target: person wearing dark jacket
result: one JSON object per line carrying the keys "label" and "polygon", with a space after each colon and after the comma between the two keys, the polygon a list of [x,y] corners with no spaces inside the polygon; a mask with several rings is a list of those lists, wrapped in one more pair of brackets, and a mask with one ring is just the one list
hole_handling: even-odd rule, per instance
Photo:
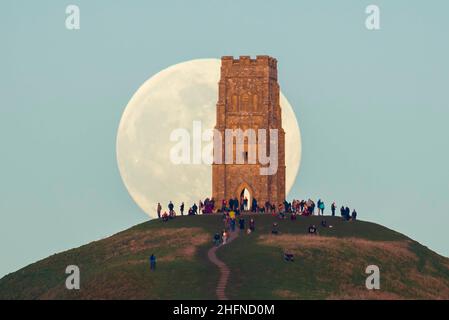
{"label": "person wearing dark jacket", "polygon": [[155,271],[156,267],[156,256],[153,254],[152,254],[149,259],[150,261],[150,269],[153,271]]}
{"label": "person wearing dark jacket", "polygon": [[184,212],[184,203],[183,201],[180,207],[180,212],[182,216]]}
{"label": "person wearing dark jacket", "polygon": [[244,230],[245,228],[245,221],[242,217],[240,220],[239,218],[239,224],[240,230]]}
{"label": "person wearing dark jacket", "polygon": [[333,202],[331,206],[332,216],[335,216],[336,206],[335,202]]}

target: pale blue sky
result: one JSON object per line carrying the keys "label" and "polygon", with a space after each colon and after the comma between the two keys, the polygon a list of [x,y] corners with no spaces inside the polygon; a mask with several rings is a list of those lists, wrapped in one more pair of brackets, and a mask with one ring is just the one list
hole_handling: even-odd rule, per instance
{"label": "pale blue sky", "polygon": [[[116,132],[122,112],[133,93],[150,76],[175,63],[197,58],[218,58],[223,55],[272,55],[279,60],[279,74],[282,90],[294,107],[300,122],[303,141],[302,166],[292,195],[299,197],[323,198],[328,204],[333,200],[356,208],[361,218],[379,223],[406,234],[443,255],[449,256],[449,213],[447,202],[449,190],[448,150],[449,90],[449,1],[369,1],[355,0],[333,1],[105,1],[33,1],[3,0],[0,5],[0,151],[0,276],[47,256],[115,233],[145,220],[146,216],[132,201],[121,181],[116,164],[115,151]],[[365,6],[377,3],[381,9],[381,30],[374,32],[365,29]],[[81,8],[81,31],[65,30],[65,6],[76,3]]]}

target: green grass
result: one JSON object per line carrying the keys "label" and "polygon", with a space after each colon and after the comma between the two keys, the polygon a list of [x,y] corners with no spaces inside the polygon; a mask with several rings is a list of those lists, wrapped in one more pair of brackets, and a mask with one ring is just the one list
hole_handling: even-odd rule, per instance
{"label": "green grass", "polygon": [[[280,220],[269,215],[254,215],[256,222],[256,231],[249,235],[241,233],[237,239],[217,251],[217,256],[229,266],[232,274],[226,292],[229,297],[235,299],[264,299],[397,298],[414,299],[449,298],[449,261],[401,234],[376,224],[362,221],[347,222],[335,217],[324,217],[332,228],[320,228],[321,217],[298,217],[298,221]],[[223,223],[220,215],[208,216],[180,217],[167,223],[152,221],[141,224],[108,238],[81,247],[57,254],[30,265],[0,280],[0,299],[215,299],[215,289],[219,276],[218,270],[207,258],[207,251],[212,245],[212,235],[222,229]],[[280,242],[270,246],[261,242],[260,236],[269,235],[274,221],[279,223],[280,239],[285,235],[306,235],[310,224],[319,226],[319,238],[330,239],[321,246],[308,247],[295,243],[295,262],[290,263],[283,260],[283,249],[293,244]],[[190,230],[197,227],[198,234],[202,234],[208,239],[200,243],[192,256],[176,255],[176,259],[159,259],[163,257],[171,257],[176,250],[188,247],[189,238],[173,241],[169,239],[180,230]],[[377,264],[381,269],[381,291],[376,293],[368,292],[364,286],[366,276],[365,269],[368,264]],[[65,288],[65,267],[72,264],[79,265],[81,272],[81,291],[70,291]],[[404,251],[384,251],[382,246],[372,248],[372,243],[405,243]],[[148,256],[153,253],[158,257],[157,269],[154,273],[149,270]],[[367,240],[368,246],[364,249],[364,241],[359,243],[349,239]],[[133,250],[137,242],[139,250]]]}

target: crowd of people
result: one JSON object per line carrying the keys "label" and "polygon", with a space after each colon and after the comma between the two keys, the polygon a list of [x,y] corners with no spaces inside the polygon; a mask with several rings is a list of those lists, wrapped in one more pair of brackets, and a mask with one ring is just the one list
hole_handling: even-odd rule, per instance
{"label": "crowd of people", "polygon": [[231,209],[222,211],[222,215],[224,226],[223,230],[220,232],[218,232],[214,235],[213,240],[216,246],[223,245],[227,243],[231,233],[236,232],[237,227],[239,231],[246,232],[248,235],[255,232],[255,218],[250,218],[247,224],[245,218],[241,215],[241,211],[237,209]]}
{"label": "crowd of people", "polygon": [[[220,208],[216,208],[214,198],[206,198],[204,201],[200,200],[198,204],[194,203],[187,211],[188,215],[221,213],[223,218],[224,225],[222,231],[214,234],[212,241],[217,246],[224,245],[228,243],[231,233],[236,232],[237,229],[249,235],[255,231],[255,220],[254,216],[247,217],[248,223],[242,213],[246,212],[259,213],[268,213],[281,219],[285,219],[289,216],[292,221],[296,220],[298,216],[324,216],[326,207],[324,202],[320,199],[315,203],[312,199],[304,200],[299,200],[295,199],[291,202],[285,201],[280,205],[272,204],[268,201],[260,208],[256,199],[252,199],[251,207],[247,198],[242,197],[239,201],[236,197],[228,200],[222,200]],[[157,209],[158,218],[165,222],[176,217],[175,206],[171,200],[167,205],[168,211],[162,212],[162,205],[158,202]],[[357,213],[355,209],[351,211],[348,206],[341,206],[340,211],[341,218],[346,221],[355,221],[357,218]],[[294,262],[294,254],[288,250],[284,251],[283,259],[288,262]],[[318,235],[318,227],[315,225],[310,225],[307,230],[308,234],[314,236]],[[149,257],[151,270],[156,270],[156,256],[153,254]],[[272,226],[272,235],[279,235],[279,222],[274,222]],[[330,205],[331,216],[335,216],[337,209],[335,201]],[[324,218],[321,222],[321,228],[332,228]],[[179,208],[179,212],[183,217],[185,210],[185,205],[183,201]]]}
{"label": "crowd of people", "polygon": [[[187,215],[210,214],[216,212],[215,207],[215,203],[213,199],[206,198],[203,202],[201,199],[198,203],[198,206],[195,202],[187,211]],[[159,202],[157,208],[157,214],[158,218],[164,220],[162,221],[167,221],[176,217],[177,215],[175,210],[175,206],[171,200],[167,205],[168,211],[162,212],[162,206]],[[185,210],[185,205],[183,201],[179,208],[179,212],[181,216],[184,216]]]}
{"label": "crowd of people", "polygon": [[[207,198],[198,202],[198,206],[195,202],[187,211],[187,215],[209,214],[218,213],[226,214],[232,211],[238,216],[241,212],[264,213],[269,213],[275,215],[279,215],[283,217],[287,214],[291,214],[291,219],[295,220],[297,215],[306,216],[314,216],[312,215],[324,216],[326,207],[324,202],[320,199],[315,203],[312,199],[304,200],[299,200],[295,199],[291,202],[285,201],[279,205],[273,204],[268,201],[261,208],[255,198],[252,199],[250,207],[247,197],[242,197],[240,201],[236,198],[232,198],[228,200],[223,199],[220,207],[216,207],[214,198]],[[162,207],[159,202],[157,206],[157,214],[158,218],[167,221],[176,217],[175,205],[170,201],[167,206],[168,210],[162,213]],[[342,206],[340,210],[340,215],[344,220],[348,221],[357,219],[357,213],[355,209],[351,210],[346,206]],[[337,206],[334,200],[330,207],[332,216],[336,215]],[[185,205],[183,201],[178,209],[182,217],[185,212]]]}

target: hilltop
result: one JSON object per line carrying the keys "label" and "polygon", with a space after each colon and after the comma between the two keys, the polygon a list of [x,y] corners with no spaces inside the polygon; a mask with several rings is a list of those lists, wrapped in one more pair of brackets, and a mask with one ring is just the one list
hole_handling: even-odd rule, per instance
{"label": "hilltop", "polygon": [[[281,220],[271,216],[255,214],[256,231],[248,235],[242,231],[230,244],[220,247],[216,252],[217,258],[224,262],[229,270],[229,280],[225,289],[227,298],[233,299],[449,299],[449,259],[439,255],[406,236],[377,224],[362,221],[346,222],[337,217],[324,217],[332,228],[319,228],[319,236],[308,236],[307,229],[310,224],[319,225],[323,217],[298,217],[297,221]],[[215,299],[220,273],[218,268],[208,259],[208,251],[213,246],[212,239],[214,233],[221,230],[223,223],[220,215],[179,217],[166,223],[159,220],[153,220],[136,226],[105,239],[54,255],[23,268],[0,279],[0,299]],[[381,291],[368,291],[365,287],[365,268],[372,264],[380,266],[381,275]],[[65,288],[65,268],[69,265],[78,265],[81,271],[81,290],[70,291]],[[157,257],[157,269],[154,273],[150,271],[148,258],[153,252]],[[295,262],[283,261],[283,250],[294,252]],[[271,235],[272,224],[276,220],[279,224],[280,235]]]}

